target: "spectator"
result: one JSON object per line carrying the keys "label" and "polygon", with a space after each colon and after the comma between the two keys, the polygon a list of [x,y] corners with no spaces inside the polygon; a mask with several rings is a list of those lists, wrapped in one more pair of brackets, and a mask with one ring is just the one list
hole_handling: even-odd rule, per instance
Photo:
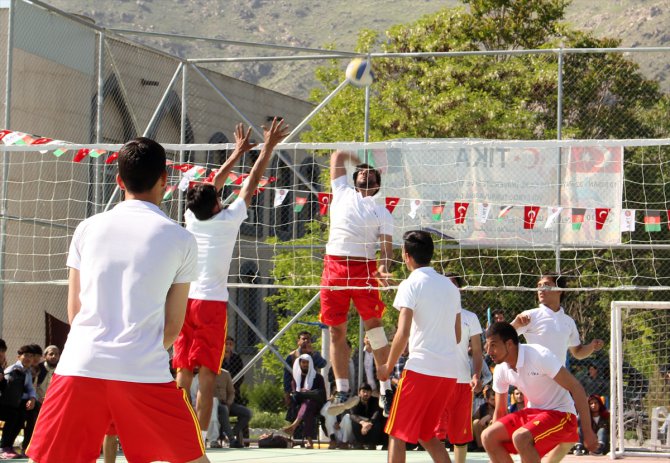
{"label": "spectator", "polygon": [[[595,394],[589,396],[588,401],[591,417],[591,426],[597,437],[598,443],[598,448],[595,452],[591,452],[592,455],[603,455],[607,453],[607,449],[609,445],[609,437],[610,415],[601,397]],[[580,425],[579,438],[580,442],[576,445],[573,453],[576,455],[585,455],[587,452],[583,443],[583,437]]]}
{"label": "spectator", "polygon": [[26,419],[26,413],[35,407],[36,395],[33,385],[31,370],[33,360],[32,347],[24,344],[18,351],[18,361],[4,370],[4,374],[7,380],[7,384],[2,397],[2,412],[0,416],[5,422],[0,443],[0,459],[26,458],[14,451],[14,443]]}
{"label": "spectator", "polygon": [[598,367],[592,363],[588,367],[588,374],[582,379],[582,383],[587,394],[592,395],[604,396],[608,395],[609,391],[609,385],[604,378],[600,376]]}
{"label": "spectator", "polygon": [[[234,378],[244,368],[244,363],[240,355],[235,350],[235,339],[227,335],[225,343],[225,350],[224,357],[221,368],[228,371],[231,377]],[[240,379],[233,383],[235,391],[235,402],[240,404],[244,403],[242,401],[240,388],[244,380],[244,375]]]}
{"label": "spectator", "polygon": [[353,446],[357,447],[360,446],[371,450],[375,450],[377,445],[383,444],[382,440],[384,421],[382,411],[377,400],[371,400],[372,394],[372,389],[369,384],[363,383],[359,388],[358,395],[359,399],[359,403],[350,410],[350,415],[351,425],[355,441]]}
{"label": "spectator", "polygon": [[2,339],[0,339],[0,369],[3,371],[0,371],[0,377],[2,376],[5,368],[7,368],[7,361],[6,357],[7,347],[6,342]]}
{"label": "spectator", "polygon": [[44,361],[42,364],[44,368],[44,375],[38,383],[37,392],[38,401],[43,401],[53,376],[53,374],[60,358],[60,349],[54,345],[50,345],[45,348],[44,353]]}
{"label": "spectator", "polygon": [[492,311],[492,323],[506,321],[505,319],[505,315],[502,309],[496,309]]}
{"label": "spectator", "polygon": [[[237,402],[235,391],[231,375],[225,368],[216,379],[215,386],[214,396],[218,401],[218,422],[220,425],[221,432],[226,434],[231,448],[243,448],[244,439],[243,432],[248,426],[252,416],[251,410]],[[231,429],[230,420],[230,416],[238,417],[234,428]],[[218,447],[213,442],[211,447]],[[222,438],[221,433],[218,438]]]}
{"label": "spectator", "polygon": [[323,406],[320,413],[324,420],[325,428],[330,440],[328,449],[348,449],[350,444],[354,443],[354,438],[352,430],[350,414],[348,412],[337,415],[329,415],[328,410],[333,401],[335,390],[333,387],[331,397]]}
{"label": "spectator", "polygon": [[[295,364],[295,360],[303,354],[308,354],[312,359],[314,368],[319,369],[323,368],[327,365],[327,361],[321,356],[320,352],[313,349],[312,344],[312,334],[308,331],[303,331],[298,334],[297,349],[293,351],[286,357],[285,361],[288,366],[291,367]],[[291,383],[293,379],[292,373],[294,372],[284,369],[284,375],[283,379],[285,403],[288,407],[291,402],[290,393],[292,392]]]}
{"label": "spectator", "polygon": [[525,399],[522,391],[515,387],[513,390],[510,407],[509,405],[508,410],[509,413],[513,413],[525,409]]}
{"label": "spectator", "polygon": [[477,448],[482,449],[483,448],[481,436],[483,432],[491,423],[491,422],[495,408],[495,394],[493,390],[490,386],[486,386],[483,391],[485,401],[475,412],[473,416],[473,432]]}
{"label": "spectator", "polygon": [[313,448],[313,440],[316,436],[317,431],[316,418],[325,400],[325,383],[323,377],[315,370],[312,357],[309,353],[302,353],[293,364],[293,377],[290,396],[291,403],[287,415],[287,421],[293,420],[291,424],[285,427],[283,431],[292,436],[302,422],[302,435],[308,441],[304,448]]}
{"label": "spectator", "polygon": [[43,382],[47,374],[46,368],[43,364],[43,352],[41,347],[35,343],[30,345],[32,356],[32,364],[30,368],[33,381],[33,386],[37,396],[34,409],[26,411],[25,422],[22,426],[24,430],[24,438],[21,446],[24,454],[31,440],[36,421],[40,411],[44,396],[40,397],[38,390],[40,383]]}

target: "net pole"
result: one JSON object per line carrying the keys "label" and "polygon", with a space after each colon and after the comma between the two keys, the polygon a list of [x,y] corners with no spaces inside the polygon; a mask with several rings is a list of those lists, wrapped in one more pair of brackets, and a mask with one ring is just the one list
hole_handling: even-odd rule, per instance
{"label": "net pole", "polygon": [[[183,65],[182,74],[181,117],[180,138],[180,144],[186,144],[186,128],[187,106],[187,95],[186,95],[188,83],[188,67]],[[183,222],[184,206],[184,192],[180,190],[178,196],[177,208],[178,220],[181,224]],[[181,149],[179,154],[180,164],[185,164],[185,150]]]}
{"label": "net pole", "polygon": [[[96,119],[95,140],[99,145],[102,141],[102,118],[104,99],[103,91],[104,89],[104,51],[105,35],[103,31],[97,32],[98,38],[98,48],[97,85],[96,114]],[[96,213],[100,211],[102,200],[102,173],[101,169],[102,163],[102,158],[96,157],[94,163],[95,173],[94,212]]]}
{"label": "net pole", "polygon": [[623,366],[622,361],[623,357],[622,348],[622,332],[621,307],[616,304],[615,317],[615,325],[617,334],[616,341],[616,351],[615,351],[617,366],[616,364],[617,391],[616,396],[619,412],[617,417],[618,423],[618,434],[620,451],[623,455],[625,448],[624,423],[623,412],[624,414],[623,391]]}
{"label": "net pole", "polygon": [[[616,317],[615,315],[616,307],[613,301],[611,304],[610,319],[610,348],[612,352],[609,357],[610,373],[610,384],[611,412],[613,417],[618,420],[618,410],[616,387],[616,376],[611,373],[616,371],[616,341],[618,329],[616,325]],[[611,422],[610,431],[610,459],[616,459],[617,435],[618,421],[616,424]]]}
{"label": "net pole", "polygon": [[[558,54],[557,97],[557,139],[559,142],[562,138],[562,112],[563,90],[563,49],[559,47]],[[561,229],[560,224],[556,228],[555,265],[555,270],[560,276],[561,268],[561,249],[560,245],[561,239]],[[561,178],[562,157],[563,151],[561,147],[558,147],[557,185],[557,192],[558,196],[557,200],[557,204],[561,204],[562,187],[561,183],[562,177]]]}

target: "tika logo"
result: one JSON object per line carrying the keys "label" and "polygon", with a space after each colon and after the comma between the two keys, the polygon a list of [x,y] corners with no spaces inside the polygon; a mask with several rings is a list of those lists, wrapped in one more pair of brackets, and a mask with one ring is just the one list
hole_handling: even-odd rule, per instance
{"label": "tika logo", "polygon": [[531,371],[530,373],[529,371],[529,376],[540,376],[540,373],[535,371]]}
{"label": "tika logo", "polygon": [[536,421],[535,421],[532,423],[536,426],[540,425],[540,421],[538,420]]}

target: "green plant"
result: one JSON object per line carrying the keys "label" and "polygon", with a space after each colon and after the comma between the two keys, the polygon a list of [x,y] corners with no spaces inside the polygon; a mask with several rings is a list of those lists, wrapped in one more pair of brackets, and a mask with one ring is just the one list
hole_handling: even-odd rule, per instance
{"label": "green plant", "polygon": [[253,414],[252,418],[250,422],[250,428],[279,429],[286,425],[285,412],[277,412],[275,413],[264,411],[253,410]]}
{"label": "green plant", "polygon": [[257,414],[268,413],[280,413],[284,410],[282,385],[272,381],[262,381],[247,390],[248,403],[249,407],[260,412]]}

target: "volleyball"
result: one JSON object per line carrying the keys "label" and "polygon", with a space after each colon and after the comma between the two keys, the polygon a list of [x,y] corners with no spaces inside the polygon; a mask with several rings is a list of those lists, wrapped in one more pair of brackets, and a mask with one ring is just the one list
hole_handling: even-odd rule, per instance
{"label": "volleyball", "polygon": [[374,77],[371,68],[370,62],[361,58],[355,58],[348,64],[345,75],[348,81],[356,87],[366,87],[373,83]]}

